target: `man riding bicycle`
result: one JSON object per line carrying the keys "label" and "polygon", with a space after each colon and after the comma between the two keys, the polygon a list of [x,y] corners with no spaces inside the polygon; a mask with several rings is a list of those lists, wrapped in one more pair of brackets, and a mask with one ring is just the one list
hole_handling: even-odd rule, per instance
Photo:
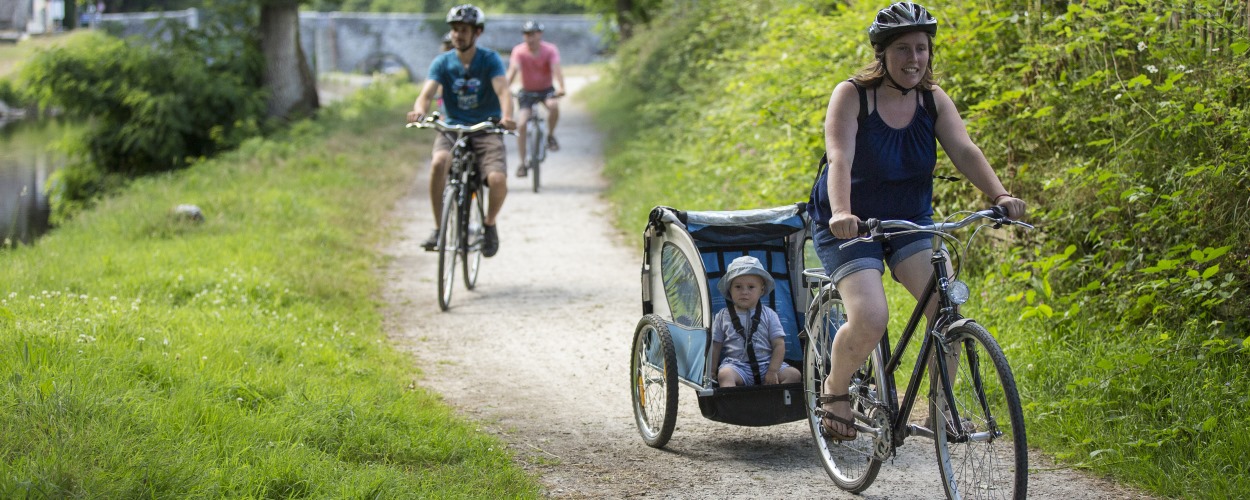
{"label": "man riding bicycle", "polygon": [[[534,104],[541,102],[548,110],[547,150],[554,152],[558,150],[559,146],[554,133],[559,117],[558,97],[565,95],[566,87],[560,65],[559,49],[552,43],[542,41],[543,25],[534,21],[529,21],[523,25],[524,41],[513,48],[507,73],[507,80],[510,86],[519,72],[522,80],[521,90],[518,94],[518,123],[524,123],[529,119]],[[522,126],[518,131],[518,147],[521,163],[517,171],[517,177],[526,177],[529,166],[526,162],[526,130]],[[553,84],[553,80],[559,85],[558,90]]]}
{"label": "man riding bicycle", "polygon": [[[407,117],[409,123],[420,122],[427,114],[431,101],[441,86],[448,124],[470,125],[497,118],[501,126],[510,130],[514,129],[511,96],[502,61],[495,51],[475,46],[484,29],[484,12],[470,3],[451,8],[445,20],[451,27],[451,40],[455,50],[438,55],[431,64],[426,82]],[[501,135],[485,135],[472,138],[472,145],[479,159],[479,170],[489,187],[488,208],[484,223],[483,256],[491,257],[497,252],[499,244],[495,220],[507,195],[505,146]],[[436,222],[442,211],[442,197],[451,160],[451,141],[440,133],[434,141],[430,185],[430,198]],[[437,245],[439,230],[437,226],[422,246],[427,250],[433,250]]]}

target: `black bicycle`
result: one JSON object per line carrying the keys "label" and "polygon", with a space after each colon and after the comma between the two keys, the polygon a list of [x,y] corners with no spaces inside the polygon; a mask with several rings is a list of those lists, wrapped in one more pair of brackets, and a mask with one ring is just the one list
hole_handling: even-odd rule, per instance
{"label": "black bicycle", "polygon": [[[541,163],[545,160],[547,153],[547,142],[544,112],[545,106],[541,105],[543,100],[550,96],[546,93],[521,91],[516,94],[519,100],[524,94],[537,100],[531,107],[529,117],[524,124],[526,137],[526,148],[528,155],[526,166],[528,173],[532,180],[533,192],[538,193],[540,186]],[[550,97],[559,97],[559,94],[551,94]]]}
{"label": "black bicycle", "polygon": [[[934,440],[944,490],[948,499],[1026,498],[1028,462],[1023,412],[1010,366],[999,345],[983,326],[959,314],[959,306],[969,299],[969,286],[957,279],[959,267],[949,276],[943,242],[949,240],[956,251],[961,243],[951,232],[983,220],[979,227],[1013,225],[1032,229],[1031,225],[1009,219],[1000,207],[970,214],[961,221],[920,226],[907,221],[868,221],[860,226],[866,236],[843,243],[843,247],[866,241],[881,241],[905,234],[931,233],[933,276],[922,296],[929,299],[918,302],[897,345],[891,350],[888,332],[851,380],[849,389],[857,437],[849,442],[826,438],[821,431],[821,419],[816,411],[823,382],[830,371],[831,347],[834,334],[847,318],[840,294],[820,268],[804,271],[805,280],[815,295],[806,315],[808,342],[804,358],[804,383],[811,430],[825,470],[840,488],[855,493],[865,490],[874,480],[883,461],[893,456],[908,436],[921,436]],[[916,362],[900,403],[894,374],[923,316],[925,305],[937,299],[938,308],[932,323],[925,328]],[[925,384],[929,390],[927,414],[911,415],[919,394]]]}
{"label": "black bicycle", "polygon": [[451,162],[444,191],[436,249],[439,254],[438,296],[440,309],[446,311],[450,305],[457,264],[459,260],[463,267],[463,281],[466,288],[471,290],[475,287],[480,268],[482,247],[485,231],[485,203],[489,190],[479,172],[477,156],[470,143],[474,137],[489,134],[505,135],[511,133],[492,121],[482,122],[471,126],[453,125],[440,120],[437,111],[422,121],[406,125],[410,128],[432,128],[445,135],[453,145],[451,149]]}

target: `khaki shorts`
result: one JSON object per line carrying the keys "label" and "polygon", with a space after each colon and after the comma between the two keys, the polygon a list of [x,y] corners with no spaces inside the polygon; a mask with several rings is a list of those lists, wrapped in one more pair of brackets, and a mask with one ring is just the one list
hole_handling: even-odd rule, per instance
{"label": "khaki shorts", "polygon": [[[484,180],[492,172],[507,173],[506,159],[506,151],[502,135],[494,134],[484,134],[469,138],[469,143],[477,154],[479,166],[479,172]],[[438,133],[433,146],[435,152],[440,151],[450,152],[453,142],[444,134]]]}

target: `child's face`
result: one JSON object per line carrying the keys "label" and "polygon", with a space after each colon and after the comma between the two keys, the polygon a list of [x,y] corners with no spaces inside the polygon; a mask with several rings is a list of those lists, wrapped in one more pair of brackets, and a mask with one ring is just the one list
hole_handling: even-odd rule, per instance
{"label": "child's face", "polygon": [[745,275],[734,279],[730,286],[730,297],[734,305],[738,308],[744,310],[755,308],[759,301],[765,290],[763,277],[755,275]]}

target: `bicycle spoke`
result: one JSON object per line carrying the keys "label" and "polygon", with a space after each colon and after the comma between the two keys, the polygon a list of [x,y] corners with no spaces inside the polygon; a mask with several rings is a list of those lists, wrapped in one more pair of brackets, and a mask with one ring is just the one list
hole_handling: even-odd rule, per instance
{"label": "bicycle spoke", "polygon": [[[935,441],[945,489],[949,498],[997,499],[1024,498],[1027,482],[1027,449],[1022,410],[1011,373],[1005,357],[991,336],[979,325],[969,323],[952,329],[947,335],[949,344],[958,355],[952,355],[949,360],[955,367],[950,389],[955,405],[952,412],[939,385],[933,401]],[[958,414],[958,423],[951,423]]]}
{"label": "bicycle spoke", "polygon": [[[829,375],[833,335],[845,321],[845,310],[841,300],[832,289],[825,289],[813,302],[813,308],[808,315],[808,343],[804,358],[804,380],[811,432],[823,466],[830,477],[840,488],[855,493],[863,491],[873,482],[882,462],[877,457],[877,439],[869,432],[858,432],[855,440],[843,441],[826,438],[821,429],[821,418],[817,413],[817,399],[822,393],[823,382]],[[881,379],[880,351],[876,351],[852,379],[849,391],[852,396],[852,412],[869,427],[876,427],[882,423],[871,420],[875,413],[876,381]]]}

